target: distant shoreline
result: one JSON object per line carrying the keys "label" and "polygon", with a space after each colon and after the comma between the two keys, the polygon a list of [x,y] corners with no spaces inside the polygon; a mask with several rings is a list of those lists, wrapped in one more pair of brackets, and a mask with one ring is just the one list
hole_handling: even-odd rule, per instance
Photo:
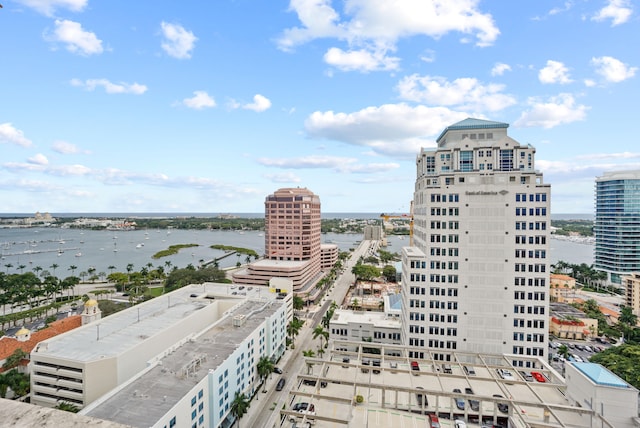
{"label": "distant shoreline", "polygon": [[[137,218],[178,218],[182,217],[191,218],[219,218],[223,216],[234,216],[238,218],[264,218],[264,212],[246,213],[144,213],[115,213],[49,213],[52,217],[67,218],[126,218],[130,219]],[[381,213],[355,212],[323,212],[320,218],[327,219],[341,219],[345,218],[356,219],[379,219]],[[560,213],[551,215],[552,220],[595,220],[594,214],[581,213]],[[33,217],[35,213],[0,213],[0,218],[24,218]]]}

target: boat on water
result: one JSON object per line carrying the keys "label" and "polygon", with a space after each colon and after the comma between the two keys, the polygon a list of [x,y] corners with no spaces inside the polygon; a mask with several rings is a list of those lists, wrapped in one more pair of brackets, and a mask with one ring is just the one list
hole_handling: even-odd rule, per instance
{"label": "boat on water", "polygon": [[75,254],[75,257],[80,257],[83,255],[81,254],[83,253],[79,252]]}

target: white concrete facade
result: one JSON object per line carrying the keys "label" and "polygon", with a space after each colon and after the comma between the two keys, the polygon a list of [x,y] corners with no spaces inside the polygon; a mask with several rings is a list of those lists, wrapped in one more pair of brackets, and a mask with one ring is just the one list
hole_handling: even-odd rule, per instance
{"label": "white concrete facade", "polygon": [[[423,149],[416,159],[417,175],[414,194],[414,249],[403,251],[404,340],[407,345],[431,350],[439,358],[446,360],[454,350],[494,354],[506,354],[545,357],[548,341],[550,198],[550,185],[543,183],[542,174],[535,170],[534,147],[519,143],[507,135],[508,124],[474,119],[466,119],[445,129],[438,139],[438,149]],[[425,352],[417,350],[415,356],[420,357]],[[524,359],[523,366],[532,360]]]}
{"label": "white concrete facade", "polygon": [[640,418],[638,418],[638,390],[615,375],[599,364],[570,362],[565,364],[565,370],[567,386],[567,397],[572,404],[592,410],[618,428],[634,428],[640,425]]}
{"label": "white concrete facade", "polygon": [[70,402],[83,409],[83,414],[135,426],[172,426],[172,420],[180,426],[200,425],[219,426],[229,417],[229,410],[236,391],[252,395],[258,386],[257,363],[262,356],[276,360],[284,353],[287,321],[292,311],[292,294],[260,293],[254,289],[247,298],[226,295],[227,284],[208,284],[186,287],[40,343],[31,355],[31,401],[36,404],[51,407],[62,401]]}
{"label": "white concrete facade", "polygon": [[[373,343],[392,344],[398,345],[402,343],[401,333],[402,331],[400,319],[383,312],[363,311],[341,310],[336,310],[329,324],[329,330],[332,338],[355,341],[365,340]],[[347,350],[352,351],[356,348]]]}

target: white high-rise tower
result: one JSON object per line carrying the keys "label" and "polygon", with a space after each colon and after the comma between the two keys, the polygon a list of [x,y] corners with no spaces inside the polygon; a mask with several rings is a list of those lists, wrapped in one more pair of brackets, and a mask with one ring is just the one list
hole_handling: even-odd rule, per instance
{"label": "white high-rise tower", "polygon": [[[403,343],[415,347],[412,357],[420,358],[430,351],[438,360],[451,360],[455,351],[533,356],[545,356],[548,344],[549,282],[550,186],[544,183],[542,173],[535,171],[535,147],[517,142],[506,134],[509,124],[475,119],[467,119],[446,128],[438,138],[436,149],[422,149],[417,158],[417,175],[414,194],[414,246],[403,249]],[[526,364],[513,357],[514,365]]]}

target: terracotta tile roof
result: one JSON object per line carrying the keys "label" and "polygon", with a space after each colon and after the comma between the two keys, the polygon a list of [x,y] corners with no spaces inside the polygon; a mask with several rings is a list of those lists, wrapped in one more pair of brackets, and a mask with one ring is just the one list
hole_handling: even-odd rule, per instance
{"label": "terracotta tile roof", "polygon": [[[61,334],[81,326],[81,316],[77,315],[61,319],[49,324],[49,327],[32,333],[29,341],[21,342],[14,338],[4,337],[0,340],[0,361],[4,360],[11,355],[18,349],[21,349],[27,353],[30,353],[36,345],[40,342]],[[0,366],[0,372],[4,371]]]}
{"label": "terracotta tile roof", "polygon": [[563,280],[567,281],[574,280],[574,278],[568,275],[562,274],[552,274],[550,275],[551,279]]}

